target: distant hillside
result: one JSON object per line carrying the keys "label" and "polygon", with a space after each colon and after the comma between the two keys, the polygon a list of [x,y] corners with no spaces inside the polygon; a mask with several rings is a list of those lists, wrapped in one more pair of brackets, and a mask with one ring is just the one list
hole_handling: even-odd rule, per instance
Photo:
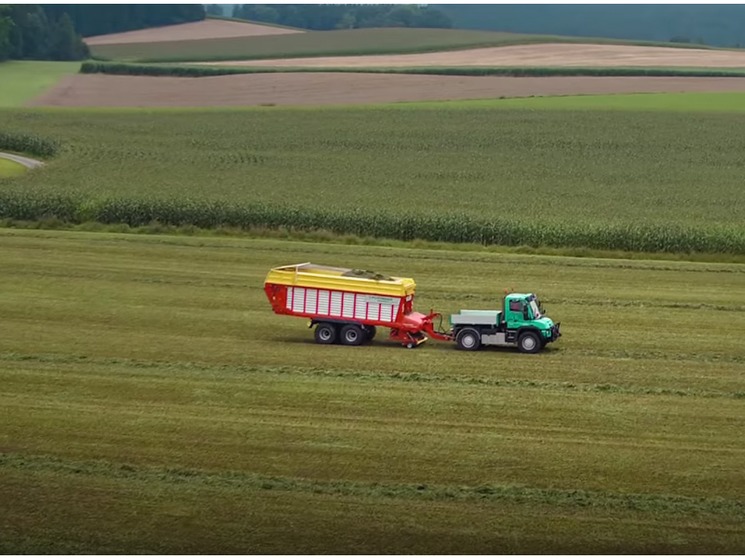
{"label": "distant hillside", "polygon": [[503,31],[508,32],[547,34],[639,40],[690,42],[726,47],[745,47],[745,5],[491,5],[445,4],[437,5],[437,9],[449,16],[456,28]]}

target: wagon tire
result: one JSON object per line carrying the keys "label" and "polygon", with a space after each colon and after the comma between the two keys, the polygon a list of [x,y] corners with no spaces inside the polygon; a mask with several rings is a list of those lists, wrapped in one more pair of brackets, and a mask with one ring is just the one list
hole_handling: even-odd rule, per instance
{"label": "wagon tire", "polygon": [[340,332],[341,343],[345,345],[356,346],[362,344],[366,337],[361,327],[355,324],[348,324],[341,328],[341,334]]}
{"label": "wagon tire", "polygon": [[540,338],[538,334],[532,331],[528,331],[521,334],[518,340],[518,348],[521,353],[530,353],[532,354],[537,353],[541,350],[542,346]]}
{"label": "wagon tire", "polygon": [[460,330],[456,336],[456,344],[459,349],[467,351],[474,351],[480,349],[481,345],[481,334],[476,328],[465,328]]}
{"label": "wagon tire", "polygon": [[315,333],[315,339],[316,343],[323,344],[332,344],[336,342],[337,338],[337,332],[336,328],[333,324],[327,323],[320,323],[316,326]]}

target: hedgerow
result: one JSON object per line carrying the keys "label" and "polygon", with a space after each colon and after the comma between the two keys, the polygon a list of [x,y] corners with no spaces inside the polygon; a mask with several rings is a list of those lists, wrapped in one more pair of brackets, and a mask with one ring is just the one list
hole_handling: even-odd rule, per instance
{"label": "hedgerow", "polygon": [[745,71],[737,69],[706,69],[623,67],[613,68],[549,67],[439,67],[379,68],[338,68],[333,67],[303,68],[241,67],[213,66],[135,64],[129,63],[105,62],[86,62],[81,65],[80,73],[96,73],[116,75],[166,76],[177,77],[202,77],[243,74],[287,72],[388,73],[405,74],[476,76],[537,77],[566,76],[606,76],[629,77],[635,76],[680,77],[745,77]]}

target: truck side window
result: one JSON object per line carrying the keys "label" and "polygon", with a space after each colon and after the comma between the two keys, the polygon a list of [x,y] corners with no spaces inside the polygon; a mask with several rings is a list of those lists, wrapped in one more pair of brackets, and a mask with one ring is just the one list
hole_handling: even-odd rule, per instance
{"label": "truck side window", "polygon": [[522,305],[520,301],[516,300],[511,300],[509,306],[509,310],[513,312],[522,312]]}

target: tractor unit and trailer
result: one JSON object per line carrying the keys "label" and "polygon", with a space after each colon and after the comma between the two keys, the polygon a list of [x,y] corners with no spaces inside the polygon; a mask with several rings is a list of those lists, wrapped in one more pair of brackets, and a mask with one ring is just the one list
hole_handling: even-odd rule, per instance
{"label": "tractor unit and trailer", "polygon": [[303,263],[274,268],[267,274],[264,289],[275,313],[306,318],[310,327],[315,327],[315,341],[321,344],[359,345],[374,338],[379,327],[390,328],[389,338],[408,348],[416,347],[430,338],[445,341],[454,341],[460,350],[473,351],[486,346],[516,347],[523,353],[536,353],[561,336],[560,325],[546,316],[535,293],[509,293],[504,296],[502,308],[498,310],[463,310],[450,316],[450,330],[435,329],[435,321],[441,324],[443,315],[433,312],[424,314],[414,311],[413,306],[416,284],[412,278],[391,277],[360,270]]}

